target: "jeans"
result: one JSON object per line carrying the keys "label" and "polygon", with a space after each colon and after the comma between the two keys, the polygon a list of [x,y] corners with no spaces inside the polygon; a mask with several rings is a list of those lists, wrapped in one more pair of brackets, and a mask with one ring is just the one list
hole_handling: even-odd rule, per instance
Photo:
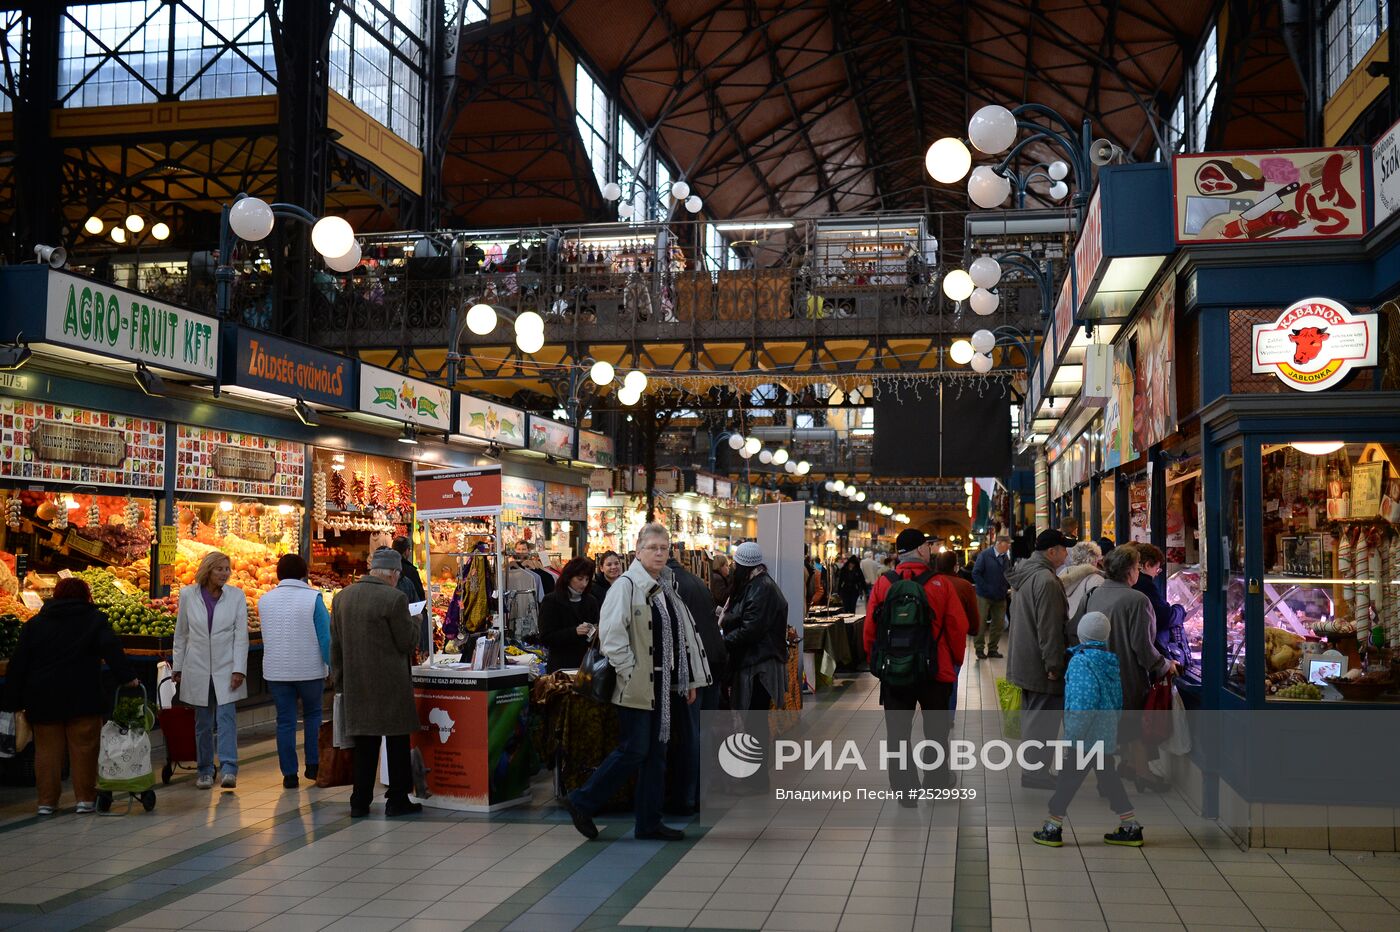
{"label": "jeans", "polygon": [[[1089,772],[1096,772],[1101,792],[1115,813],[1122,815],[1133,811],[1133,807],[1116,769],[1115,760],[1112,755],[1105,755],[1104,769],[1095,770],[1087,765],[1081,769],[1069,766],[1059,772],[1055,789],[1049,804],[1049,813],[1060,819],[1065,815],[1070,804]],[[1066,761],[1075,759],[1067,756]]]}
{"label": "jeans", "polygon": [[1005,630],[1006,600],[992,600],[978,595],[977,600],[981,624],[974,639],[974,646],[977,652],[996,652],[1002,635]]}
{"label": "jeans", "polygon": [[69,760],[74,793],[77,801],[91,803],[96,800],[97,763],[100,732],[104,719],[99,715],[78,716],[61,722],[32,723],[38,805],[56,807],[62,795],[62,769],[66,752]]}
{"label": "jeans", "polygon": [[[354,737],[353,782],[350,804],[352,810],[367,810],[373,800],[379,760],[381,736],[358,736]],[[385,796],[387,803],[395,805],[406,804],[413,787],[409,735],[393,735],[384,737],[387,753],[387,764],[389,783]]]}
{"label": "jeans", "polygon": [[299,702],[304,723],[303,744],[307,768],[319,767],[318,737],[322,719],[323,679],[299,681],[268,681],[267,685],[276,707],[276,739],[280,768],[283,776],[297,776],[298,760],[296,749],[296,727]]}
{"label": "jeans", "polygon": [[237,775],[238,767],[237,705],[233,702],[218,704],[214,687],[211,681],[207,705],[196,708],[195,732],[197,757],[197,769],[199,776],[213,776],[215,772],[215,730],[217,733],[219,766],[225,774]]}
{"label": "jeans", "polygon": [[[581,813],[591,817],[601,810],[632,774],[637,775],[634,799],[636,834],[643,835],[653,833],[662,826],[661,813],[665,779],[666,743],[659,735],[660,710],[640,710],[618,706],[619,732],[619,746],[608,755],[585,784],[569,795],[570,803]],[[673,705],[673,715],[689,716],[685,710]],[[684,703],[684,697],[673,697],[673,702]]]}
{"label": "jeans", "polygon": [[[957,684],[934,681],[928,681],[911,687],[882,687],[882,701],[885,711],[888,748],[893,752],[901,742],[905,744],[904,766],[892,764],[889,771],[891,787],[896,790],[912,791],[921,787],[916,765],[920,755],[914,754],[914,744],[911,740],[915,706],[919,707],[921,714],[923,740],[935,742],[942,746],[945,752],[938,767],[925,773],[922,782],[924,789],[939,789],[950,785],[947,755],[947,744],[952,722],[950,703]],[[933,754],[931,750],[922,757],[929,761]]]}

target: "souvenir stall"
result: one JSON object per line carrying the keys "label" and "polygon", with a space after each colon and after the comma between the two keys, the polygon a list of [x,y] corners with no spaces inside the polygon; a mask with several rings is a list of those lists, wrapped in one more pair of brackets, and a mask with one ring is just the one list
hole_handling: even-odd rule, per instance
{"label": "souvenir stall", "polygon": [[423,775],[413,794],[418,801],[433,807],[472,811],[494,811],[528,801],[530,750],[528,725],[529,667],[508,662],[504,647],[512,620],[490,607],[491,593],[504,591],[501,476],[499,465],[475,468],[421,471],[416,474],[422,535],[429,543],[425,575],[431,582],[430,600],[437,601],[437,579],[443,566],[457,583],[440,626],[446,651],[434,649],[427,663],[413,669],[415,696],[421,727],[412,739],[415,759],[422,759]]}

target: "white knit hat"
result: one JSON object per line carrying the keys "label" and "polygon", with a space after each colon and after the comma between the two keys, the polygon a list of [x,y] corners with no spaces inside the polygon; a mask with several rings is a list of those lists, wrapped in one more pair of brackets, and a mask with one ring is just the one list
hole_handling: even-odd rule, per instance
{"label": "white knit hat", "polygon": [[1110,619],[1102,612],[1093,611],[1085,614],[1081,619],[1077,629],[1078,637],[1081,642],[1093,641],[1104,642],[1108,640],[1111,629]]}
{"label": "white knit hat", "polygon": [[733,559],[736,564],[747,567],[754,567],[764,563],[764,556],[760,546],[755,542],[750,541],[740,544],[735,550]]}

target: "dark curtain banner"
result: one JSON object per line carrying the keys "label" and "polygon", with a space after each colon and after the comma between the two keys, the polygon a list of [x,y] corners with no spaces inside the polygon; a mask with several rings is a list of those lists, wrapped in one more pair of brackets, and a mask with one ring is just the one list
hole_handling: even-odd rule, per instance
{"label": "dark curtain banner", "polygon": [[887,393],[874,402],[874,436],[872,472],[876,475],[951,478],[1009,476],[1012,464],[1010,397],[1005,383],[987,382],[979,395],[977,383],[963,382],[960,392],[957,384],[922,388],[917,398],[911,388],[901,387],[898,400]]}

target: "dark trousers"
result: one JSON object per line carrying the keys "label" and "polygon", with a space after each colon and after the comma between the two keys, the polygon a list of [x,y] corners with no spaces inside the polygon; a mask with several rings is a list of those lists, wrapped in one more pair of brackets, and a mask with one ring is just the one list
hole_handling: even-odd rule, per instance
{"label": "dark trousers", "polygon": [[883,686],[881,699],[885,710],[887,746],[893,753],[902,741],[908,746],[902,762],[891,761],[889,773],[892,790],[912,791],[920,787],[918,758],[931,762],[935,755],[931,750],[916,758],[912,733],[915,707],[919,708],[924,740],[936,742],[943,746],[944,754],[937,768],[924,773],[922,786],[931,789],[942,788],[950,785],[947,755],[947,743],[952,724],[951,699],[956,684],[932,681],[908,687]]}
{"label": "dark trousers", "polygon": [[698,689],[696,701],[688,706],[688,714],[676,720],[673,740],[678,742],[675,752],[675,763],[679,773],[679,779],[673,781],[679,788],[678,809],[700,809],[700,761],[701,711],[717,711],[720,707],[721,687],[717,684]]}
{"label": "dark trousers", "polygon": [[[1043,743],[1055,740],[1059,733],[1064,705],[1064,694],[1046,693],[1022,689],[1022,741],[1036,740]],[[1028,750],[1025,756],[1028,761],[1041,761],[1040,770],[1023,772],[1023,779],[1028,776],[1050,777],[1054,758],[1052,748],[1043,747],[1033,750]]]}
{"label": "dark trousers", "polygon": [[[353,787],[350,799],[352,809],[368,809],[373,799],[378,766],[381,736],[358,736],[354,736]],[[413,787],[410,751],[410,735],[392,735],[384,738],[387,747],[389,784],[385,797],[387,802],[395,804],[406,803]]]}
{"label": "dark trousers", "polygon": [[[633,774],[637,775],[634,801],[636,834],[642,835],[654,832],[661,826],[661,809],[664,791],[667,744],[660,736],[660,710],[640,710],[618,707],[619,731],[619,746],[606,757],[585,784],[570,794],[569,801],[582,813],[591,817],[599,812]],[[688,720],[684,697],[673,696],[672,714]]]}
{"label": "dark trousers", "polygon": [[1115,813],[1122,814],[1132,811],[1134,807],[1118,774],[1114,757],[1106,754],[1104,768],[1096,769],[1087,763],[1082,769],[1075,766],[1077,756],[1072,749],[1066,756],[1067,766],[1059,772],[1055,789],[1049,804],[1049,813],[1057,818],[1063,818],[1071,802],[1089,773],[1096,772],[1101,794],[1107,797],[1108,803]]}
{"label": "dark trousers", "polygon": [[860,595],[857,591],[856,593],[842,593],[841,596],[843,611],[848,614],[855,612]]}

